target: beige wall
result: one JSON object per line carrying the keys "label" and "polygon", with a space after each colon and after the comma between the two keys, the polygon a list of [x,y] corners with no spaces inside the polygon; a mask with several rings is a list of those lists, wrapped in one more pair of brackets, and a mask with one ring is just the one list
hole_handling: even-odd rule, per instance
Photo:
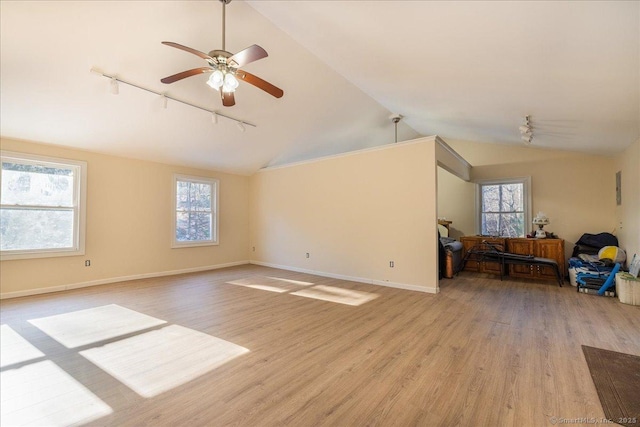
{"label": "beige wall", "polygon": [[444,218],[453,222],[450,226],[450,237],[457,239],[462,236],[475,234],[475,184],[463,180],[438,166],[437,179],[437,214],[438,218]]}
{"label": "beige wall", "polygon": [[621,205],[616,207],[616,220],[617,232],[620,246],[627,251],[628,259],[630,261],[634,253],[640,256],[640,138],[626,150],[615,158],[614,174],[617,171],[622,171],[622,192]]}
{"label": "beige wall", "polygon": [[[115,278],[208,268],[223,265],[246,262],[249,256],[248,221],[249,177],[128,159],[57,147],[3,139],[0,148],[6,150],[86,161],[88,170],[86,255],[79,256],[2,261],[0,267],[1,292],[3,296],[11,296],[26,291],[45,288],[51,290],[69,286],[104,282]],[[219,246],[171,249],[172,189],[174,173],[211,177],[220,179]],[[91,267],[84,267],[84,259],[91,259]]]}
{"label": "beige wall", "polygon": [[[202,269],[245,262],[249,257],[260,263],[433,292],[437,290],[436,215],[454,221],[454,236],[475,233],[475,187],[436,167],[437,138],[425,138],[286,167],[269,169],[248,177],[121,158],[52,146],[2,139],[2,149],[85,161],[89,163],[86,256],[4,261],[0,265],[0,291],[4,297],[45,288],[51,290],[78,285],[106,282],[114,279]],[[473,166],[472,179],[503,178],[528,175],[532,177],[533,211],[544,210],[553,222],[547,228],[566,240],[567,257],[580,234],[611,231],[622,221],[623,227],[617,231],[622,246],[631,253],[640,251],[639,211],[640,207],[640,140],[615,158],[556,151],[457,141],[446,142]],[[220,178],[220,246],[170,249],[172,173]],[[615,173],[618,169],[623,171],[623,205],[615,207]],[[92,267],[84,267],[84,259],[91,259]]]}
{"label": "beige wall", "polygon": [[549,216],[551,224],[544,228],[548,231],[552,231],[565,240],[565,254],[569,257],[576,241],[585,233],[612,232],[615,228],[615,176],[614,159],[610,157],[590,155],[564,151],[538,149],[531,147],[519,147],[463,141],[447,140],[448,144],[464,157],[472,166],[472,180],[531,176],[532,184],[532,215],[542,210]]}
{"label": "beige wall", "polygon": [[[425,138],[416,141],[394,144],[382,147],[280,168],[267,169],[256,174],[251,178],[251,205],[250,224],[251,246],[255,247],[252,259],[259,263],[334,276],[431,292],[437,292],[437,263],[436,210],[434,204],[436,193],[435,138]],[[389,268],[389,261],[394,261],[395,267]]]}

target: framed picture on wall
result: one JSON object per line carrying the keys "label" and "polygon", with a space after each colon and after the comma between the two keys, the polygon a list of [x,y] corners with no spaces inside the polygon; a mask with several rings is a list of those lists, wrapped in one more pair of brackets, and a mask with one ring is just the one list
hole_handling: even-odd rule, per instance
{"label": "framed picture on wall", "polygon": [[616,201],[617,205],[621,205],[621,171],[616,172]]}

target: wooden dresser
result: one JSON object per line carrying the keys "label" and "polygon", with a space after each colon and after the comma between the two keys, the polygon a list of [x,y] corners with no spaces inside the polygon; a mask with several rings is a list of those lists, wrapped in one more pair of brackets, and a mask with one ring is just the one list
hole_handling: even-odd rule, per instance
{"label": "wooden dresser", "polygon": [[[486,241],[512,253],[552,259],[557,262],[561,273],[565,273],[564,239],[558,239],[512,238],[500,238],[477,236],[464,236],[459,239],[463,245],[463,258],[469,249]],[[503,272],[503,275],[507,273],[512,277],[537,279],[542,280],[556,280],[556,275],[554,271],[548,267],[540,266],[518,265],[508,265],[508,271]],[[500,264],[496,262],[478,261],[470,257],[466,264],[465,271],[473,271],[492,274],[500,274]]]}

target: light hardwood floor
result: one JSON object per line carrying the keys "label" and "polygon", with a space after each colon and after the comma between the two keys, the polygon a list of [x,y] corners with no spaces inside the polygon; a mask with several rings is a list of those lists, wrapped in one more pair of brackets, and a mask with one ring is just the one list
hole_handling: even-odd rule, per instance
{"label": "light hardwood floor", "polygon": [[[581,349],[582,344],[640,356],[640,308],[622,304],[617,299],[577,293],[570,285],[560,288],[552,282],[512,281],[467,272],[452,280],[442,279],[440,294],[431,295],[249,265],[208,272],[136,281],[1,301],[1,322],[11,327],[114,410],[112,414],[93,421],[92,425],[134,426],[217,425],[259,426],[282,425],[300,426],[331,425],[546,426],[552,417],[564,419],[604,416]],[[31,324],[27,320],[106,305],[115,304],[173,324],[199,331],[246,348],[250,351],[187,383],[154,397],[144,398],[78,354],[78,349],[67,349]],[[293,295],[289,286],[283,294],[226,283],[235,280],[264,277],[280,278],[377,294],[376,298],[357,307]]]}

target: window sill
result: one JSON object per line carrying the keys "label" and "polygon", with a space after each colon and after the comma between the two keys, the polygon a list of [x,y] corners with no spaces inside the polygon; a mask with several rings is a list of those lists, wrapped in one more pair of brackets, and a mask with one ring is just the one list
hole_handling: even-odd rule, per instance
{"label": "window sill", "polygon": [[218,246],[220,242],[212,242],[209,241],[205,242],[173,242],[171,246],[172,249],[186,248],[191,247]]}
{"label": "window sill", "polygon": [[0,253],[0,261],[4,261],[24,259],[53,258],[52,257],[80,256],[85,254],[84,250],[53,250],[49,251],[26,251],[6,252]]}

